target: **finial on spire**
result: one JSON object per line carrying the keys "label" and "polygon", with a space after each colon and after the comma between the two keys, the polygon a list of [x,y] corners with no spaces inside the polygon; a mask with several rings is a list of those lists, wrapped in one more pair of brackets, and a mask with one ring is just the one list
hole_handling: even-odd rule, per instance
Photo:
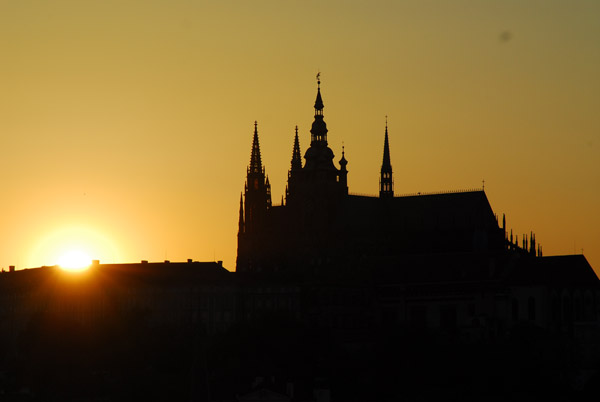
{"label": "finial on spire", "polygon": [[316,114],[321,115],[323,114],[323,110],[324,106],[321,95],[320,90],[320,72],[318,72],[317,77],[316,75],[318,86],[318,88],[317,95],[314,107],[316,112]]}
{"label": "finial on spire", "polygon": [[[344,142],[342,142],[342,156],[339,162],[341,169],[342,172],[347,172],[346,167],[346,166],[348,163],[346,159],[345,158],[345,149]],[[345,178],[344,179],[345,181]]]}

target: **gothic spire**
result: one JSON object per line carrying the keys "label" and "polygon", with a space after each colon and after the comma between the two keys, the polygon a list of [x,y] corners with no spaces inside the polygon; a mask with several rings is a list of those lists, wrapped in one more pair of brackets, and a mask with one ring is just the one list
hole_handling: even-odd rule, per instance
{"label": "gothic spire", "polygon": [[257,127],[257,120],[254,123],[254,134],[251,154],[251,158],[249,168],[249,173],[262,173],[262,166],[260,150],[259,143]]}
{"label": "gothic spire", "polygon": [[389,142],[388,134],[387,115],[386,117],[386,121],[384,143],[383,159],[381,168],[380,179],[380,197],[393,197],[393,175],[390,157]]}
{"label": "gothic spire", "polygon": [[381,171],[387,171],[391,172],[392,170],[390,157],[389,142],[388,132],[387,115],[386,117],[385,133],[384,142],[383,159]]}
{"label": "gothic spire", "polygon": [[298,133],[298,126],[296,126],[295,129],[295,134],[291,164],[291,170],[293,171],[302,169],[302,163],[300,149]]}

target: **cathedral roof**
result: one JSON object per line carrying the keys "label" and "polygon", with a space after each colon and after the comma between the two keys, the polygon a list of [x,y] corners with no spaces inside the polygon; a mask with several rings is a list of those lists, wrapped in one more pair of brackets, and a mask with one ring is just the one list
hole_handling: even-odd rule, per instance
{"label": "cathedral roof", "polygon": [[[434,225],[442,226],[454,224],[461,226],[474,226],[478,225],[489,226],[498,226],[484,191],[480,190],[473,191],[403,196],[391,198],[386,204],[389,211],[385,212],[395,220],[404,220],[411,222],[422,221],[420,225],[421,229]],[[382,210],[376,206],[382,205],[379,197],[373,197],[350,195],[347,201],[347,208],[351,209],[354,213],[360,209],[361,213],[356,218],[362,217],[368,221],[372,219],[372,215]],[[450,221],[455,217],[455,222]],[[419,226],[414,228],[419,231]]]}
{"label": "cathedral roof", "polygon": [[364,252],[371,255],[392,255],[434,252],[464,252],[502,249],[504,242],[503,234],[500,229],[484,192],[479,190],[469,192],[397,197],[386,199],[351,195],[346,198],[338,218],[339,230],[345,233],[346,238],[350,239],[358,245],[374,238],[382,239],[377,246],[381,248]]}

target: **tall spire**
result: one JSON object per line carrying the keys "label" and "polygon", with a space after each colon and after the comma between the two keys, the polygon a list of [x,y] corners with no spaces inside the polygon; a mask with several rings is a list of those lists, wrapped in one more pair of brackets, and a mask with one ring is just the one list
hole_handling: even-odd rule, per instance
{"label": "tall spire", "polygon": [[393,189],[393,175],[390,156],[388,132],[387,115],[386,118],[383,158],[380,176],[380,198],[389,197],[393,197],[394,194]]}
{"label": "tall spire", "polygon": [[291,170],[293,171],[302,169],[302,163],[300,149],[298,133],[298,126],[296,126],[295,129],[295,134],[291,164]]}
{"label": "tall spire", "polygon": [[265,178],[265,170],[262,164],[258,136],[257,123],[255,120],[254,127],[254,132],[250,164],[247,169],[247,175],[245,187],[244,220],[244,233],[250,233],[256,226],[261,224],[266,210],[270,208],[271,203],[269,178]]}
{"label": "tall spire", "polygon": [[324,121],[323,112],[324,106],[321,95],[320,90],[320,71],[317,75],[318,90],[314,107],[315,109],[315,113],[314,117],[315,119],[312,124],[311,133],[311,146],[314,144],[322,144],[327,145],[327,134],[328,130]]}
{"label": "tall spire", "polygon": [[256,173],[262,173],[262,166],[260,150],[259,143],[257,127],[257,120],[254,123],[254,134],[251,154],[251,158],[249,168],[249,172]]}
{"label": "tall spire", "polygon": [[382,172],[385,168],[385,170],[389,170],[391,173],[391,163],[390,158],[389,141],[388,130],[387,115],[386,118],[385,132],[384,143],[384,149],[382,167]]}
{"label": "tall spire", "polygon": [[240,272],[256,269],[253,260],[256,255],[254,249],[259,241],[266,222],[268,211],[271,207],[271,191],[269,181],[265,176],[265,167],[262,165],[257,126],[257,122],[255,121],[250,163],[247,169],[246,182],[244,188],[244,196],[240,198],[238,244],[238,256],[236,264],[236,270]]}

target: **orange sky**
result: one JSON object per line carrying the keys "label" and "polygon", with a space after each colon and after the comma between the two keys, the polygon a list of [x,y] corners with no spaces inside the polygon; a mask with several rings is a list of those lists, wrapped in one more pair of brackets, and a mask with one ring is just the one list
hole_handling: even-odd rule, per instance
{"label": "orange sky", "polygon": [[342,141],[345,145],[351,193],[377,194],[386,114],[388,118],[396,193],[430,192],[479,187],[484,178],[491,206],[519,236],[533,230],[546,255],[582,252],[600,273],[600,74],[600,2],[592,1],[272,1],[112,0],[106,1],[22,0],[0,2],[0,181],[2,185],[0,251],[0,266],[32,267],[54,263],[67,247],[82,247],[102,262],[133,262],[141,260],[222,260],[231,271],[235,265],[238,202],[249,160],[253,121],[258,120],[263,160],[272,185],[274,203],[280,203],[291,158],[294,125],[299,125],[302,152],[308,146],[315,91],[315,73],[320,69],[330,145],[339,161]]}

